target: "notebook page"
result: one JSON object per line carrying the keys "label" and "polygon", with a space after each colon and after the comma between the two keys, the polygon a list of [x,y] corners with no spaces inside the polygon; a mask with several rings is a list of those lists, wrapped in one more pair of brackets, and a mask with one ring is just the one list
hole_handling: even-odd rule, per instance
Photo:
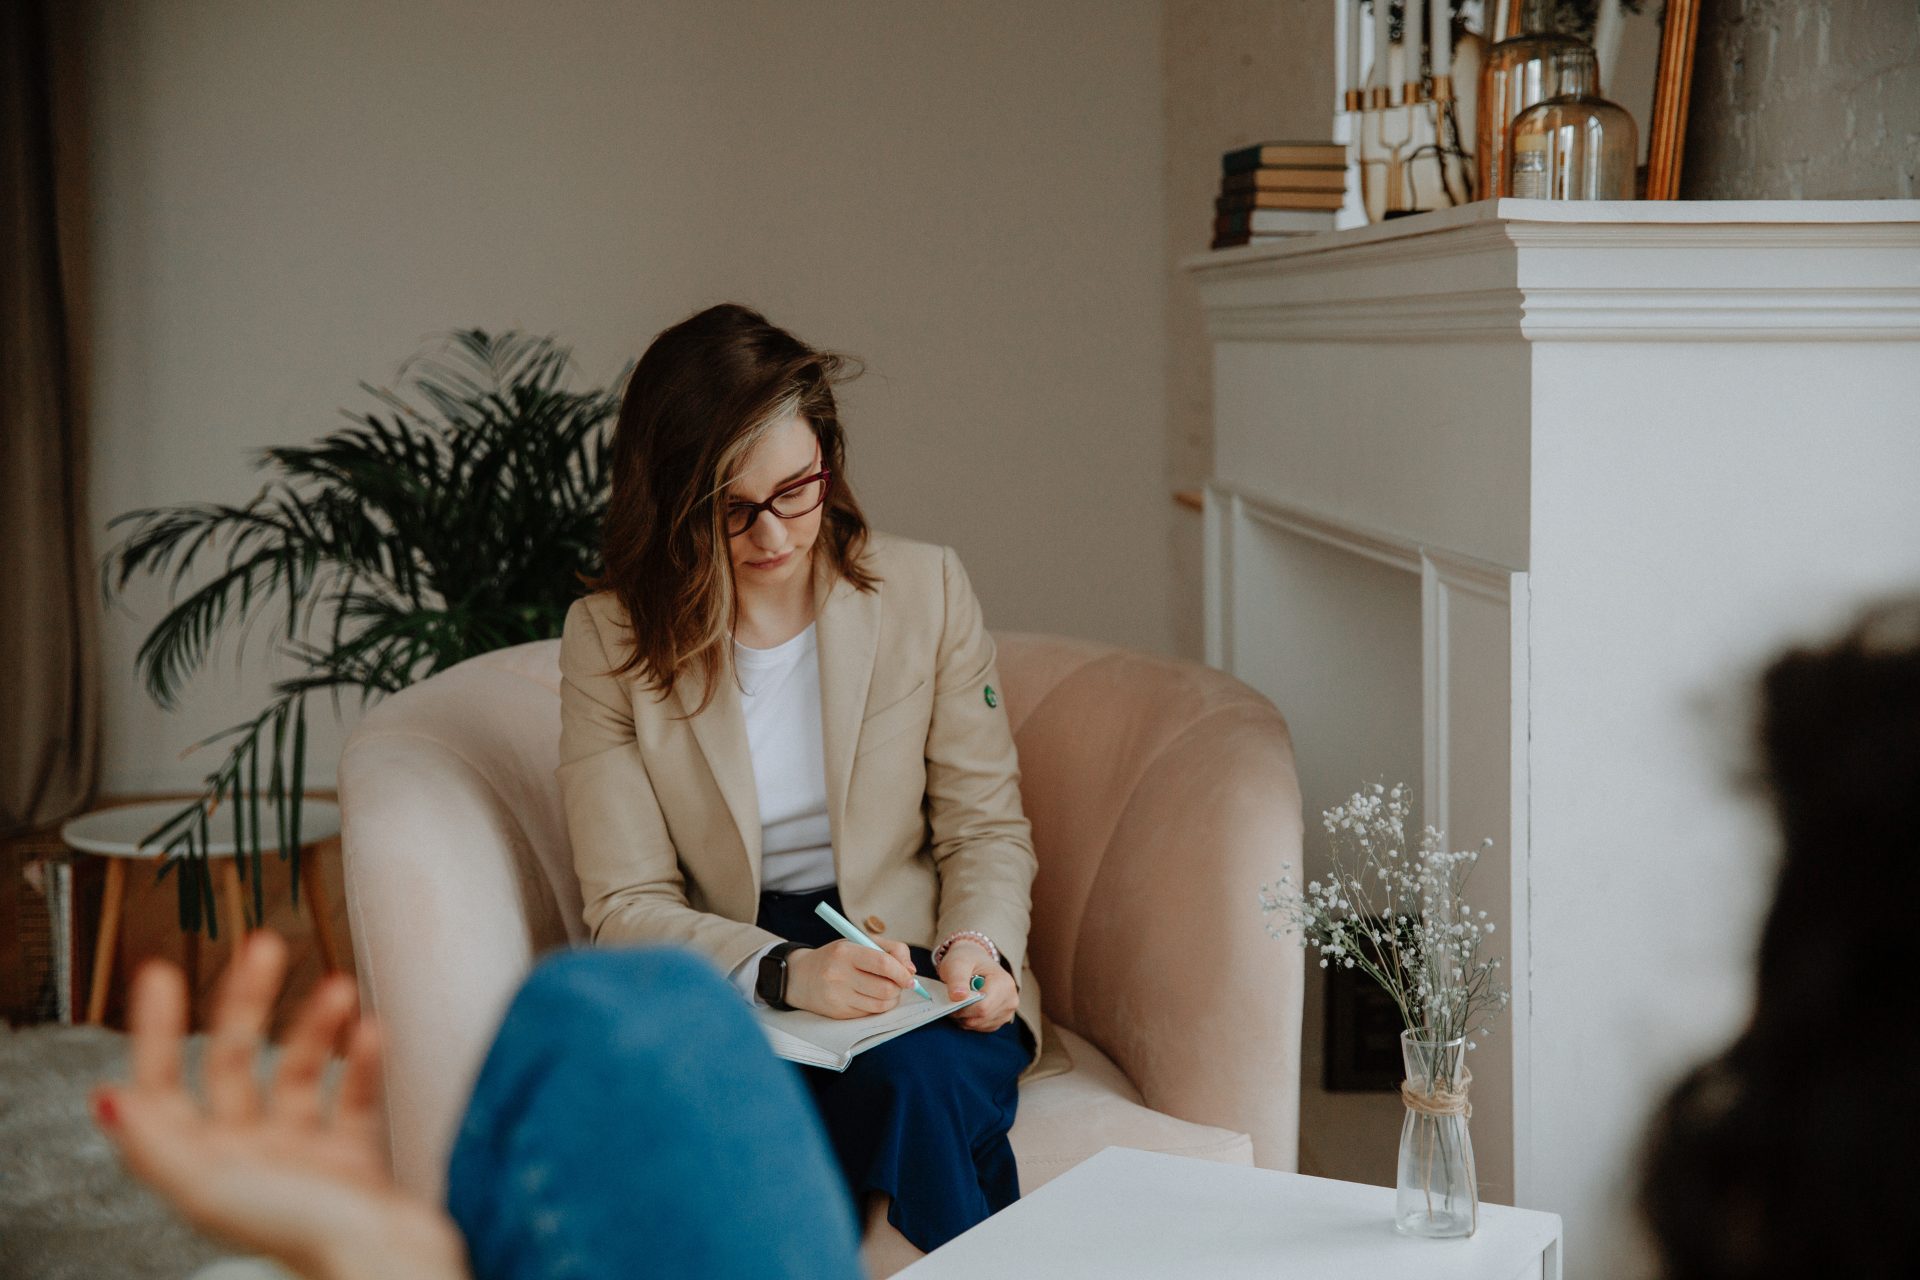
{"label": "notebook page", "polygon": [[851,1019],[831,1019],[807,1010],[754,1009],[778,1057],[842,1071],[857,1053],[979,1001],[983,993],[971,992],[962,1000],[953,1000],[942,983],[925,982],[933,999],[926,1002],[910,992],[889,1012]]}

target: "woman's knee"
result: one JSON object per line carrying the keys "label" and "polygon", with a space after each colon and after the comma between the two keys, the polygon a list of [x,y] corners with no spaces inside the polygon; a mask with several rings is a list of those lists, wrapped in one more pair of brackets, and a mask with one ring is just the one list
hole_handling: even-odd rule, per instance
{"label": "woman's knee", "polygon": [[548,955],[530,972],[513,999],[503,1023],[502,1035],[534,1035],[547,1042],[581,1039],[600,1045],[641,1031],[676,1040],[684,1039],[695,1024],[736,1017],[742,1012],[737,994],[703,956],[681,947],[647,946],[620,948],[576,948]]}
{"label": "woman's knee", "polygon": [[658,1095],[695,1088],[686,1081],[690,1062],[725,1060],[752,1062],[754,1051],[770,1059],[754,1022],[735,990],[702,957],[679,947],[578,949],[550,955],[535,967],[518,990],[488,1051],[472,1093],[462,1129],[463,1144],[482,1149],[523,1126],[574,1113],[591,1100],[625,1114],[643,1108]]}

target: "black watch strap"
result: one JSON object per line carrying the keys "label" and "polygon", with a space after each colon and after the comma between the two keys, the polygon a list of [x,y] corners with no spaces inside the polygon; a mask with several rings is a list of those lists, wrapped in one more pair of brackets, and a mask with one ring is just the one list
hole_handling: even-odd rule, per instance
{"label": "black watch strap", "polygon": [[774,945],[761,959],[756,979],[756,991],[772,1008],[787,1010],[793,1007],[787,1000],[789,966],[788,959],[790,953],[800,948],[800,944],[789,940]]}

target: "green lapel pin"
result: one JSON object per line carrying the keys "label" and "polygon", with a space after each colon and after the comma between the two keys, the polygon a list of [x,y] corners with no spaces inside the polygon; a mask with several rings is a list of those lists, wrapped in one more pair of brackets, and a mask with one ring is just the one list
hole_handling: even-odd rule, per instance
{"label": "green lapel pin", "polygon": [[991,685],[986,685],[984,692],[984,697],[986,705],[990,707],[997,707],[998,701],[996,692]]}

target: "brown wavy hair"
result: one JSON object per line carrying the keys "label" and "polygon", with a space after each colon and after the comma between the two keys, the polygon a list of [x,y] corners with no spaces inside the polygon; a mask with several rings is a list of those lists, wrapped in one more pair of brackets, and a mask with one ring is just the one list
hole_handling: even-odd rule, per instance
{"label": "brown wavy hair", "polygon": [[614,674],[637,672],[664,700],[683,676],[697,674],[703,685],[695,716],[711,702],[723,672],[732,671],[729,636],[738,616],[722,496],[755,446],[782,420],[795,412],[810,424],[833,478],[814,550],[814,572],[835,571],[861,590],[873,590],[879,580],[861,564],[870,529],[847,479],[844,436],[832,387],[865,371],[857,357],[814,349],[744,305],[723,302],[658,333],[638,362],[626,386],[613,440],[610,498],[601,538],[603,571],[585,582],[590,591],[611,591],[623,608],[632,634],[632,651]]}

